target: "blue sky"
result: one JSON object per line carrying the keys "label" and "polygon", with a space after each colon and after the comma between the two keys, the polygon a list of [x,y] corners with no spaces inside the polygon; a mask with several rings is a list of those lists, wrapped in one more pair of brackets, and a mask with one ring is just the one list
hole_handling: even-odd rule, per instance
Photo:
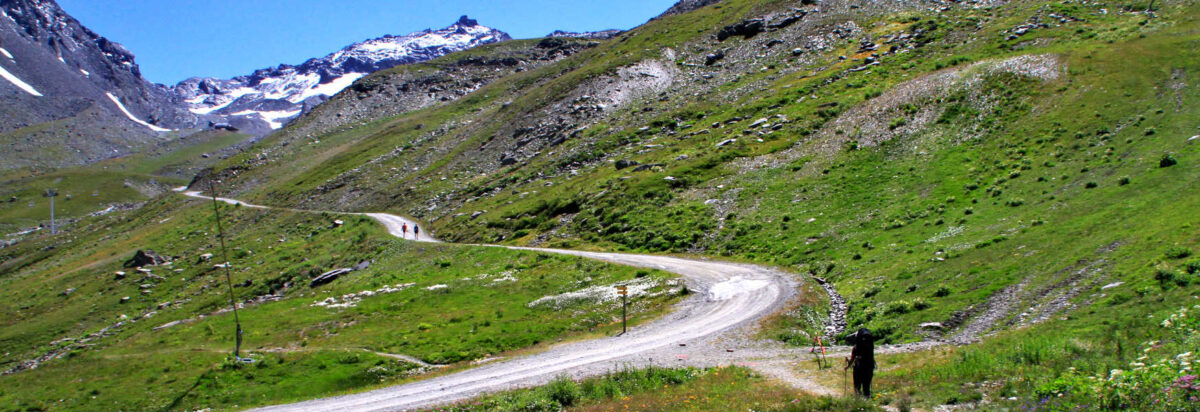
{"label": "blue sky", "polygon": [[298,64],[309,58],[323,56],[351,43],[388,34],[405,34],[427,28],[441,28],[449,25],[465,14],[485,25],[505,31],[516,38],[541,37],[554,30],[591,31],[611,28],[626,29],[639,25],[670,7],[675,0],[301,0],[57,0],[61,7],[95,32],[123,44],[134,53],[145,77],[154,83],[173,84],[192,76],[228,78],[283,63]]}

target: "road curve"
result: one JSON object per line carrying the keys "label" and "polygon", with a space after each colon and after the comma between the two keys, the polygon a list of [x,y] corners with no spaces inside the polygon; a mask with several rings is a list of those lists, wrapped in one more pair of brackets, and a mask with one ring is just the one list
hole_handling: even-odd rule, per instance
{"label": "road curve", "polygon": [[[795,281],[793,276],[771,268],[753,265],[660,256],[500,246],[512,249],[571,255],[629,266],[658,269],[681,275],[693,294],[676,305],[674,311],[660,319],[634,328],[624,335],[557,345],[544,352],[495,362],[464,371],[406,384],[365,392],[257,409],[263,411],[297,411],[320,410],[387,411],[425,408],[467,399],[486,393],[546,383],[560,375],[579,377],[600,375],[624,366],[671,365],[677,350],[681,343],[691,345],[690,351],[725,352],[730,340],[736,341],[754,321],[777,310],[795,294]],[[384,225],[392,235],[402,236],[402,225],[416,226],[414,221],[398,216],[379,213],[363,213]],[[265,208],[232,199],[217,198],[222,202],[256,208]],[[423,231],[418,241],[438,242]],[[187,196],[209,199],[198,192],[183,192]]]}

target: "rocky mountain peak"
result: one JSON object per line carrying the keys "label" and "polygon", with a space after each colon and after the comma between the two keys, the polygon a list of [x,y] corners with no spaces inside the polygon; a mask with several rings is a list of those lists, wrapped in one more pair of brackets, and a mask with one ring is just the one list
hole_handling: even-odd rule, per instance
{"label": "rocky mountain peak", "polygon": [[686,13],[712,4],[718,3],[722,0],[681,0],[656,18]]}
{"label": "rocky mountain peak", "polygon": [[399,65],[431,60],[447,54],[486,44],[512,39],[507,33],[481,25],[475,20],[463,15],[453,25],[440,29],[427,29],[405,35],[386,35],[352,44],[321,58],[315,58],[295,66],[286,64],[258,70],[249,75],[227,79],[199,78],[188,79],[175,86],[174,90],[188,105],[191,112],[214,122],[230,122],[256,134],[262,134],[281,127],[310,108],[324,101],[367,74]]}
{"label": "rocky mountain peak", "polygon": [[457,25],[467,27],[474,27],[479,25],[477,20],[469,18],[467,15],[462,15],[456,23]]}

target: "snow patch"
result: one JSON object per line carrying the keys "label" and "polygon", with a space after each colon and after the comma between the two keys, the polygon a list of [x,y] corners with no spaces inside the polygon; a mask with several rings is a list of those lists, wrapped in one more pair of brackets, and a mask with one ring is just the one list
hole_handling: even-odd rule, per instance
{"label": "snow patch", "polygon": [[90,78],[90,72],[87,71],[81,68],[78,70],[85,76],[89,76]]}
{"label": "snow patch", "polygon": [[283,121],[297,116],[301,113],[301,110],[295,110],[293,111],[270,111],[258,112],[258,114],[264,118],[269,124],[272,129],[280,129],[283,125]]}
{"label": "snow patch", "polygon": [[319,95],[332,96],[338,93],[358,80],[367,74],[362,73],[349,73],[335,79],[328,83],[315,85],[306,90],[302,93],[287,100],[294,103],[298,103],[310,97]]}
{"label": "snow patch", "polygon": [[0,67],[0,77],[2,77],[17,87],[34,96],[39,97],[44,96],[32,86],[12,74],[2,67]]}
{"label": "snow patch", "polygon": [[1,53],[5,56],[10,59],[15,59],[14,57],[10,52],[3,48],[0,48],[0,53]]}
{"label": "snow patch", "polygon": [[162,128],[146,122],[138,118],[131,113],[127,109],[120,101],[117,97],[110,92],[106,93],[106,95],[130,120],[147,127],[153,131],[160,132],[167,132],[171,131],[170,129]]}
{"label": "snow patch", "polygon": [[731,278],[733,279],[718,283],[709,290],[708,295],[710,300],[715,301],[728,300],[738,295],[747,293],[769,286],[770,282],[764,280],[748,279],[744,279],[740,277]]}

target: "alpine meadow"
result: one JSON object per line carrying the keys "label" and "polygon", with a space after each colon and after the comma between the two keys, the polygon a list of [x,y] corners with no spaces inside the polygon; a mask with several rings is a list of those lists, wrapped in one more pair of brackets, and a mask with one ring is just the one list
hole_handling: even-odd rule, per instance
{"label": "alpine meadow", "polygon": [[319,58],[228,79],[195,77],[169,87],[144,80],[130,50],[85,28],[52,0],[0,1],[0,148],[0,360],[0,411],[202,410],[703,411],[1200,411],[1200,202],[1200,3],[1188,0],[683,0],[636,28],[518,38],[465,16],[447,28],[374,38]]}

